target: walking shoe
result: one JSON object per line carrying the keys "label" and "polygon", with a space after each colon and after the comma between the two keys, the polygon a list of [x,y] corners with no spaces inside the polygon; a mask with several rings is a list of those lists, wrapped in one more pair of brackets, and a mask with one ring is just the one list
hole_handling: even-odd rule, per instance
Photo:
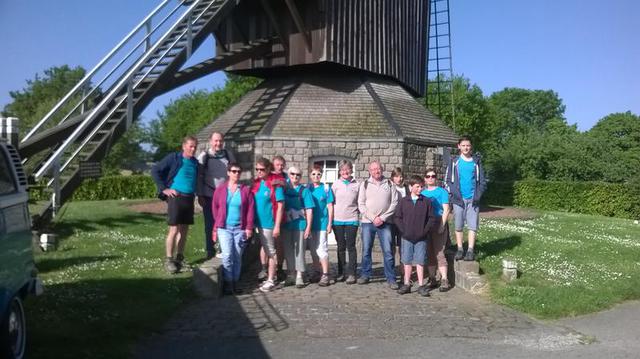
{"label": "walking shoe", "polygon": [[418,290],[418,294],[424,297],[429,297],[430,295],[430,289],[425,285],[421,286],[420,286]]}
{"label": "walking shoe", "polygon": [[442,292],[446,292],[452,288],[452,287],[450,283],[447,279],[443,279],[440,284],[439,291]]}
{"label": "walking shoe", "polygon": [[267,269],[263,267],[261,271],[259,272],[258,277],[259,280],[266,280],[267,278]]}
{"label": "walking shoe", "polygon": [[475,255],[473,249],[468,249],[466,254],[464,258],[464,261],[474,261],[475,259]]}
{"label": "walking shoe", "polygon": [[164,263],[164,267],[167,272],[171,274],[174,274],[178,272],[179,270],[174,261],[173,258],[169,257],[166,257]]}
{"label": "walking shoe", "polygon": [[388,287],[392,290],[398,290],[399,288],[399,286],[397,282],[393,281],[389,281],[388,283]]}
{"label": "walking shoe", "polygon": [[318,283],[319,286],[324,287],[329,286],[330,282],[330,279],[328,274],[322,274],[322,275]]}
{"label": "walking shoe", "polygon": [[345,281],[346,278],[344,274],[338,274],[335,279],[336,282],[341,282]]}
{"label": "walking shoe", "polygon": [[303,278],[301,276],[297,276],[299,277],[296,277],[295,284],[296,288],[303,288],[305,286]]}
{"label": "walking shoe", "polygon": [[351,285],[356,283],[356,277],[353,275],[349,275],[346,280],[346,284]]}
{"label": "walking shoe", "polygon": [[266,293],[274,290],[275,289],[275,285],[273,281],[271,280],[266,280],[259,289],[261,291]]}
{"label": "walking shoe", "polygon": [[216,253],[215,257],[219,259],[222,259],[223,257],[222,253],[221,252],[217,252],[219,253]]}
{"label": "walking shoe", "polygon": [[278,269],[276,272],[276,280],[279,281],[285,281],[287,277],[287,276],[286,272],[282,269]]}
{"label": "walking shoe", "polygon": [[370,281],[371,280],[367,277],[361,277],[357,279],[357,283],[361,285],[368,284]]}
{"label": "walking shoe", "polygon": [[461,260],[464,258],[464,250],[462,249],[458,249],[456,253],[454,258],[456,261]]}
{"label": "walking shoe", "polygon": [[[401,295],[407,294],[411,292],[411,285],[409,284],[404,284],[398,289],[397,289],[397,293]],[[396,286],[397,287],[397,283]]]}
{"label": "walking shoe", "polygon": [[296,280],[292,275],[291,277],[290,275],[285,277],[284,284],[286,286],[290,286],[295,285],[296,281]]}
{"label": "walking shoe", "polygon": [[438,283],[435,277],[433,277],[428,278],[426,285],[429,289],[434,289],[438,287]]}
{"label": "walking shoe", "polygon": [[309,277],[309,282],[313,283],[317,283],[321,280],[321,276],[322,276],[320,272],[316,271],[314,271]]}

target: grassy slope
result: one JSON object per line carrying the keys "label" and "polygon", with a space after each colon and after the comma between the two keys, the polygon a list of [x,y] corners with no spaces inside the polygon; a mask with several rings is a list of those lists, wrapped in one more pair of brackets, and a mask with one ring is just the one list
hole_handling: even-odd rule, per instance
{"label": "grassy slope", "polygon": [[[640,226],[630,220],[554,212],[543,212],[540,217],[530,220],[500,219],[484,220],[481,225],[478,248],[480,264],[491,282],[491,296],[496,301],[541,318],[556,318],[581,314],[601,310],[626,299],[640,298]],[[510,257],[517,261],[521,276],[514,282],[505,285],[500,279],[502,268],[501,258]]]}
{"label": "grassy slope", "polygon": [[[74,202],[67,206],[56,231],[63,238],[57,252],[36,253],[37,265],[45,285],[45,295],[28,300],[29,358],[98,357],[104,358],[126,357],[130,346],[140,335],[148,333],[160,326],[178,307],[192,296],[190,272],[172,276],[164,273],[162,268],[166,227],[163,216],[131,212],[118,201],[99,202]],[[200,217],[188,242],[187,260],[195,260],[204,256],[203,245],[202,222]]]}

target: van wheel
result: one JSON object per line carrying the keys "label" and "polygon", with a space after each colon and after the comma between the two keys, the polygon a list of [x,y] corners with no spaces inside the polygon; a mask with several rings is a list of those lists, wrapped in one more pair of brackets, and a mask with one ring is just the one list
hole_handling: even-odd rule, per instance
{"label": "van wheel", "polygon": [[12,299],[5,317],[2,322],[1,329],[1,339],[0,343],[3,356],[4,357],[12,359],[20,359],[24,358],[26,346],[26,327],[24,310],[22,302],[18,296],[17,296]]}

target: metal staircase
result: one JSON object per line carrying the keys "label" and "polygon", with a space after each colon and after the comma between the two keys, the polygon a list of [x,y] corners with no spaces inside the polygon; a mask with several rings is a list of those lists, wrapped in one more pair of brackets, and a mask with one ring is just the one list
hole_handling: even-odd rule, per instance
{"label": "metal staircase", "polygon": [[31,180],[40,183],[51,196],[34,218],[34,228],[46,225],[60,207],[81,183],[83,178],[81,169],[98,165],[105,157],[116,140],[120,138],[146,106],[156,97],[190,81],[269,50],[271,45],[270,39],[252,42],[239,49],[218,55],[207,61],[180,71],[191,55],[231,12],[240,0],[164,0],[126,36],[21,140],[19,151]]}

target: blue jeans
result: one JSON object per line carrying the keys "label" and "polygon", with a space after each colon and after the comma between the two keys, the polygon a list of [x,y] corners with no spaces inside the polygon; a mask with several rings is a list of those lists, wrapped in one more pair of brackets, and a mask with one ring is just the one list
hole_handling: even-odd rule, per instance
{"label": "blue jeans", "polygon": [[390,225],[386,223],[379,227],[374,226],[372,223],[362,223],[361,229],[362,233],[362,246],[361,277],[370,278],[372,274],[372,261],[371,256],[374,239],[377,232],[380,244],[383,253],[384,265],[384,273],[388,282],[396,282],[395,270],[394,247],[391,242],[392,242],[391,230]]}
{"label": "blue jeans", "polygon": [[212,210],[212,198],[203,196],[204,201],[203,210],[204,223],[205,239],[205,245],[207,258],[211,258],[215,256],[215,249],[214,244],[212,240],[212,234],[214,222]]}
{"label": "blue jeans", "polygon": [[217,237],[222,253],[223,276],[225,281],[229,282],[234,281],[238,281],[240,277],[242,255],[246,244],[246,233],[238,226],[232,226],[234,227],[222,228],[217,228]]}

